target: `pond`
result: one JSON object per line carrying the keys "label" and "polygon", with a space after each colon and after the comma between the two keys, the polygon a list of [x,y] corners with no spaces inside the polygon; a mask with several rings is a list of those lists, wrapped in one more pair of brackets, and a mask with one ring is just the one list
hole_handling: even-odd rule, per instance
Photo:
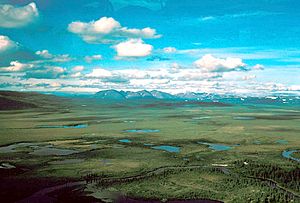
{"label": "pond", "polygon": [[294,152],[295,153],[300,151],[298,150],[286,150],[282,152],[282,156],[288,159],[290,159],[295,161],[300,162],[300,159],[298,158],[296,158],[292,156]]}
{"label": "pond", "polygon": [[137,121],[131,120],[125,120],[124,123],[135,123]]}
{"label": "pond", "polygon": [[33,155],[44,156],[48,156],[53,155],[64,156],[74,154],[74,153],[78,153],[78,151],[69,149],[54,148],[52,145],[50,145],[46,146],[40,147],[36,149],[33,152],[29,153]]}
{"label": "pond", "polygon": [[28,147],[33,147],[35,146],[36,148],[37,144],[33,143],[15,143],[17,144],[13,144],[6,146],[0,147],[0,153],[8,153],[17,152],[17,148]]}
{"label": "pond", "polygon": [[256,118],[255,117],[247,116],[237,116],[232,118],[235,120],[255,120]]}
{"label": "pond", "polygon": [[224,151],[229,150],[233,148],[232,146],[222,145],[220,144],[216,144],[204,142],[198,142],[198,144],[208,145],[210,149],[212,149],[216,151]]}
{"label": "pond", "polygon": [[124,132],[135,133],[155,133],[160,132],[160,130],[154,129],[131,129],[127,130],[124,130]]}
{"label": "pond", "polygon": [[17,168],[15,166],[9,163],[1,163],[0,165],[0,169],[12,169]]}
{"label": "pond", "polygon": [[208,116],[204,116],[200,117],[194,117],[191,119],[195,120],[199,120],[210,119],[212,117]]}
{"label": "pond", "polygon": [[128,139],[121,139],[117,141],[120,141],[118,142],[127,143],[131,143],[132,141]]}
{"label": "pond", "polygon": [[155,144],[145,143],[144,146],[153,146]]}
{"label": "pond", "polygon": [[180,152],[180,147],[171,146],[167,145],[162,145],[160,146],[155,146],[150,148],[154,149],[161,150],[169,152],[178,153]]}
{"label": "pond", "polygon": [[69,129],[71,128],[76,129],[87,128],[88,126],[88,124],[75,124],[73,125],[41,125],[37,127],[40,128],[62,128]]}
{"label": "pond", "polygon": [[104,165],[111,165],[112,163],[112,161],[108,159],[104,159],[99,161]]}
{"label": "pond", "polygon": [[288,141],[286,140],[278,140],[276,141],[275,142],[275,143],[280,144],[288,144]]}

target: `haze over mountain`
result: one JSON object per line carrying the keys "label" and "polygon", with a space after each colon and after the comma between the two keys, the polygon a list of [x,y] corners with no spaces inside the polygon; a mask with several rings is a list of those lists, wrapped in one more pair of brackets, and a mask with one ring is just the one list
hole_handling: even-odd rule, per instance
{"label": "haze over mountain", "polygon": [[171,94],[157,90],[153,90],[149,91],[145,90],[135,92],[131,91],[122,91],[124,90],[119,91],[111,89],[113,90],[105,90],[97,92],[93,97],[98,99],[107,100],[129,101],[132,100],[165,100],[178,101],[182,100],[189,101],[214,102],[218,102],[234,104],[246,103],[255,104],[300,104],[300,97],[296,95],[288,94],[279,94],[271,96],[257,97],[242,96],[223,94],[214,94],[202,93],[190,92],[175,94]]}
{"label": "haze over mountain", "polygon": [[107,99],[175,99],[178,97],[176,96],[171,94],[156,90],[149,91],[145,90],[135,92],[131,91],[125,91],[109,90],[106,90],[98,92],[95,95],[96,98]]}
{"label": "haze over mountain", "polygon": [[234,95],[201,93],[191,92],[176,94],[171,94],[156,90],[149,91],[145,90],[135,92],[131,91],[120,91],[112,89],[110,90],[106,90],[100,91],[94,94],[83,94],[69,93],[55,92],[47,93],[27,92],[5,91],[0,91],[0,110],[16,110],[36,108],[43,108],[61,110],[69,108],[68,106],[74,104],[76,105],[76,100],[80,103],[94,104],[103,102],[122,103],[128,103],[132,102],[136,105],[144,102],[150,104],[155,104],[156,106],[163,105],[179,106],[183,105],[196,104],[203,106],[211,104],[217,105],[258,105],[262,104],[271,105],[300,105],[300,97],[296,95],[286,94],[277,94],[272,96],[252,97],[243,97]]}

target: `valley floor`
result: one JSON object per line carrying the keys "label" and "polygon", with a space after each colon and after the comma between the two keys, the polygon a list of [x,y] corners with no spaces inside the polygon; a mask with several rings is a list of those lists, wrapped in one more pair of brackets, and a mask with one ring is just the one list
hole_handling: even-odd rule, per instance
{"label": "valley floor", "polygon": [[106,103],[89,100],[71,100],[67,107],[56,106],[23,110],[0,111],[0,171],[1,175],[0,188],[0,202],[33,202],[41,199],[45,202],[102,202],[125,201],[129,202],[158,201],[233,202],[300,202],[300,151],[299,127],[300,111],[296,107],[258,105],[226,105],[176,102],[168,103],[157,101],[138,103],[132,102],[124,103]]}

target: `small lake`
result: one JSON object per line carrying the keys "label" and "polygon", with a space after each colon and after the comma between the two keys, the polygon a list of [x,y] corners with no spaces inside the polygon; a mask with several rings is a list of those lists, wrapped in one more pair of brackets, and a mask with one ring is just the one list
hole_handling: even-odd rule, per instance
{"label": "small lake", "polygon": [[68,129],[72,128],[76,129],[87,128],[88,126],[88,124],[75,124],[73,125],[41,125],[37,127],[40,128],[61,128]]}
{"label": "small lake", "polygon": [[112,163],[112,161],[108,159],[104,159],[99,161],[104,165],[111,165]]}
{"label": "small lake", "polygon": [[124,130],[124,132],[135,133],[155,133],[160,132],[160,130],[154,129],[131,129],[127,130]]}
{"label": "small lake", "polygon": [[223,145],[219,144],[216,144],[204,142],[198,142],[198,144],[208,145],[210,147],[208,148],[216,151],[224,151],[229,150],[233,148],[232,146]]}
{"label": "small lake", "polygon": [[24,148],[34,150],[28,154],[43,156],[54,155],[62,155],[62,156],[78,153],[78,151],[69,149],[54,148],[53,145],[46,145],[42,143],[17,143],[11,145],[0,147],[0,153],[7,153],[18,152],[19,147],[20,148]]}
{"label": "small lake", "polygon": [[160,145],[162,146],[157,146],[151,147],[152,149],[161,150],[169,152],[178,153],[180,152],[180,147],[171,146],[167,145]]}
{"label": "small lake", "polygon": [[199,120],[210,119],[212,117],[208,116],[204,116],[200,117],[194,117],[191,119],[195,120]]}
{"label": "small lake", "polygon": [[278,140],[276,141],[275,142],[275,143],[280,144],[288,144],[288,141],[286,140]]}
{"label": "small lake", "polygon": [[247,116],[237,116],[232,118],[235,120],[255,120],[256,118],[255,117]]}
{"label": "small lake", "polygon": [[36,148],[33,152],[29,153],[33,155],[43,156],[47,156],[54,155],[63,156],[70,155],[76,153],[78,153],[78,151],[69,149],[65,149],[55,148],[52,146],[48,146],[50,145],[42,147],[41,147],[37,149]]}
{"label": "small lake", "polygon": [[0,165],[0,169],[12,169],[17,168],[15,166],[9,163],[1,163]]}
{"label": "small lake", "polygon": [[155,144],[146,143],[142,145],[146,146],[153,146]]}
{"label": "small lake", "polygon": [[286,150],[282,152],[282,156],[288,159],[290,159],[295,161],[300,162],[300,159],[298,158],[296,158],[292,156],[294,152],[295,153],[300,151],[298,150]]}
{"label": "small lake", "polygon": [[131,120],[125,120],[124,123],[135,123],[137,121]]}
{"label": "small lake", "polygon": [[35,147],[38,145],[34,143],[15,143],[17,144],[13,144],[6,146],[0,147],[0,153],[8,153],[17,152],[17,148],[28,147]]}
{"label": "small lake", "polygon": [[117,141],[120,141],[118,142],[125,143],[132,143],[132,141],[128,139],[121,139]]}

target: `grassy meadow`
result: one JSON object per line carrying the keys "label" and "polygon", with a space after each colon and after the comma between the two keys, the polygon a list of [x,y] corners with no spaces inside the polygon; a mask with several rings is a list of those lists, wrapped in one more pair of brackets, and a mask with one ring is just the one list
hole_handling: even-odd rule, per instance
{"label": "grassy meadow", "polygon": [[[40,108],[0,111],[0,144],[1,182],[13,184],[21,180],[50,180],[45,184],[27,191],[21,189],[9,200],[23,199],[40,189],[63,180],[72,181],[84,180],[92,176],[81,189],[82,194],[107,202],[116,201],[116,197],[123,196],[134,199],[165,201],[169,200],[208,199],[226,202],[298,202],[300,193],[299,178],[299,162],[283,157],[282,152],[286,150],[298,150],[300,146],[300,110],[295,107],[259,105],[213,105],[174,103],[170,105],[156,101],[117,103],[99,102],[95,100],[71,99],[60,104]],[[6,197],[12,194],[11,188],[2,185],[0,196]],[[178,152],[155,149],[151,147],[162,146],[175,147]],[[213,148],[209,145],[200,143],[218,144],[229,148]],[[299,157],[299,152],[294,152],[293,157]],[[8,170],[7,164],[14,166]]]}

